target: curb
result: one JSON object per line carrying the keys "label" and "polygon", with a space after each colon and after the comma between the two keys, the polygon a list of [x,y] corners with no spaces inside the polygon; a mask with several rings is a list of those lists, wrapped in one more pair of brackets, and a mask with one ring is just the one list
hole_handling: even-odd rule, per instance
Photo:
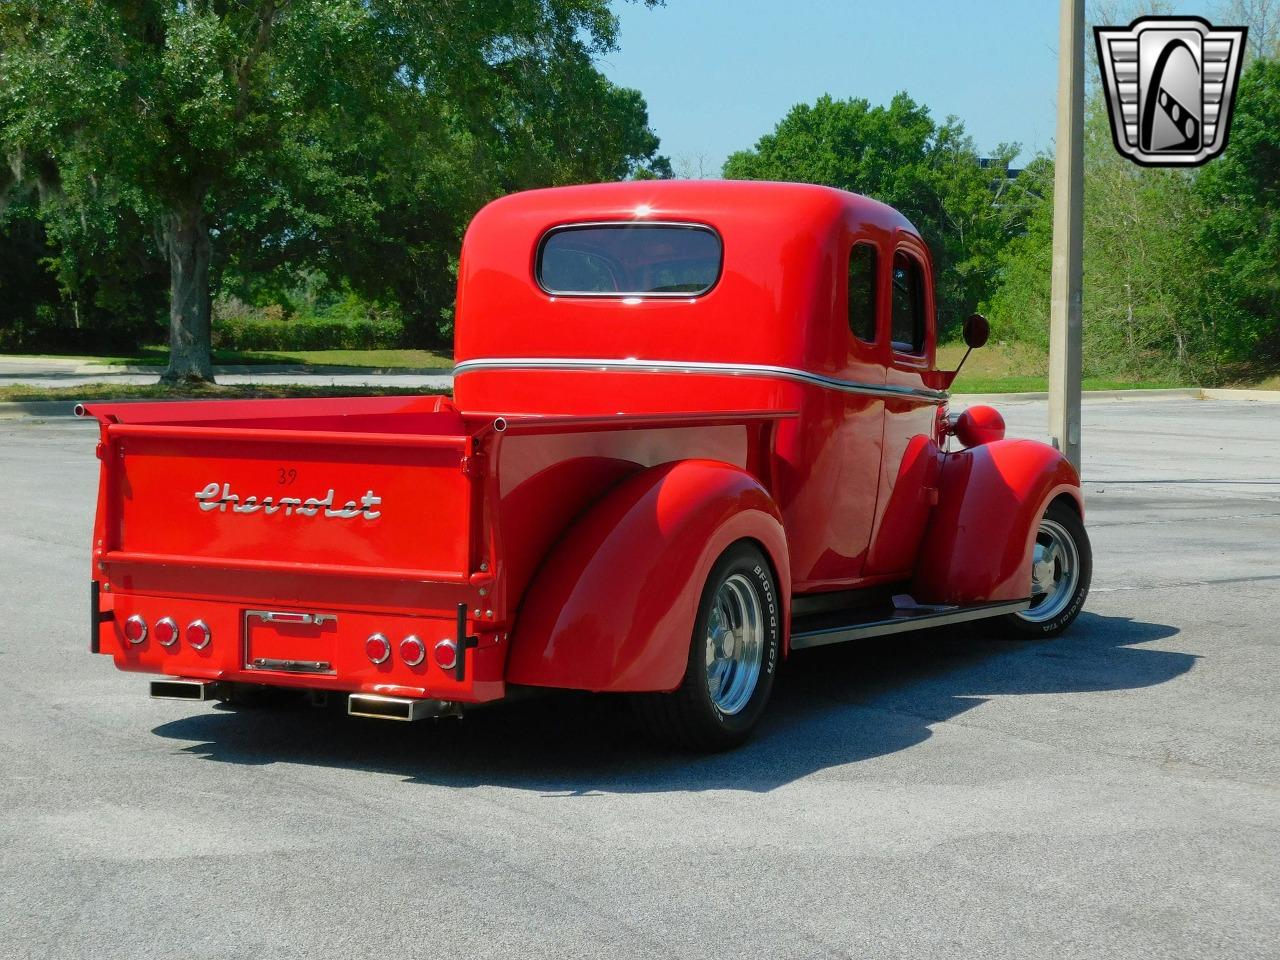
{"label": "curb", "polygon": [[[51,401],[22,401],[0,402],[0,421],[24,419],[82,419],[86,422],[96,423],[92,416],[78,417],[75,410],[84,401],[68,400],[53,400]],[[181,398],[121,398],[97,402],[114,404],[187,402]]]}
{"label": "curb", "polygon": [[[1280,402],[1280,390],[1241,389],[1231,388],[1172,388],[1168,389],[1143,389],[1088,391],[1082,393],[1082,401],[1186,399],[1232,401]],[[1024,392],[1020,393],[979,394],[953,393],[951,399],[969,404],[984,403],[1044,401],[1048,399],[1048,392]]]}
{"label": "curb", "polygon": [[[1198,399],[1206,399],[1206,391],[1200,388],[1167,388],[1165,389],[1135,389],[1088,391],[1082,392],[1082,401],[1109,400]],[[1048,391],[1035,392],[1005,393],[962,393],[954,392],[950,395],[952,400],[991,402],[1000,401],[1043,401],[1048,399]],[[1275,398],[1280,401],[1280,391],[1275,391]],[[1273,393],[1270,391],[1251,391],[1257,393]]]}
{"label": "curb", "polygon": [[1271,402],[1280,402],[1280,390],[1272,390],[1224,388],[1210,388],[1201,390],[1201,399],[1210,400],[1225,400]]}
{"label": "curb", "polygon": [[85,365],[84,361],[78,358],[56,357],[37,357],[26,355],[16,355],[2,354],[0,358],[0,364],[19,366],[48,366],[72,369],[77,366]]}
{"label": "curb", "polygon": [[76,402],[69,400],[50,401],[0,402],[0,420],[63,418],[74,418]]}

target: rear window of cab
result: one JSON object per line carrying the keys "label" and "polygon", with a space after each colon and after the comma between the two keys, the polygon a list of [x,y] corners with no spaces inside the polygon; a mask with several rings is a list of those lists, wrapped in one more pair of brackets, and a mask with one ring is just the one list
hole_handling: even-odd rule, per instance
{"label": "rear window of cab", "polygon": [[597,297],[697,297],[713,288],[722,272],[723,250],[720,236],[708,226],[695,224],[626,222],[569,225],[550,229],[540,241],[536,261],[536,279],[543,291],[551,295]]}

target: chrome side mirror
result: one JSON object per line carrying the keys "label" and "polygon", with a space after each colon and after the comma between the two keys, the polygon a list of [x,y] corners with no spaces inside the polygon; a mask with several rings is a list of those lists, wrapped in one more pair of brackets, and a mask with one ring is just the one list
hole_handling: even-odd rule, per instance
{"label": "chrome side mirror", "polygon": [[989,339],[990,327],[986,318],[982,314],[972,313],[963,323],[963,339],[968,349],[954,371],[936,371],[934,376],[939,389],[948,389],[956,378],[972,350],[984,346]]}

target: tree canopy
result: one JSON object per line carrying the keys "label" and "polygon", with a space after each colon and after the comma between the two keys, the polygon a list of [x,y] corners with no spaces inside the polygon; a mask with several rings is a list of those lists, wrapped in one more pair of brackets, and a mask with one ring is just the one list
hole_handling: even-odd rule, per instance
{"label": "tree canopy", "polygon": [[[1171,374],[1190,379],[1217,380],[1246,364],[1273,364],[1280,352],[1280,62],[1256,58],[1240,80],[1227,150],[1200,170],[1142,168],[1121,157],[1113,148],[1103,96],[1096,90],[1087,104],[1085,153],[1084,314],[1086,373]],[[1052,161],[1044,156],[1031,165],[1047,183],[1022,235],[1013,239],[999,256],[997,288],[984,305],[1000,333],[1047,347],[1052,226]]]}
{"label": "tree canopy", "polygon": [[1255,60],[1240,80],[1228,147],[1221,158],[1204,169],[1195,183],[1197,198],[1207,211],[1198,240],[1206,253],[1206,280],[1220,295],[1221,321],[1218,335],[1222,351],[1230,357],[1280,359],[1280,60]]}
{"label": "tree canopy", "polygon": [[218,283],[260,283],[275,271],[312,263],[374,297],[394,297],[416,322],[421,336],[437,335],[450,300],[449,268],[463,225],[479,204],[512,188],[668,172],[639,93],[614,86],[598,73],[593,60],[616,43],[616,22],[605,0],[465,0],[443,4],[433,0],[11,0],[0,7],[0,141],[9,161],[8,192],[33,197],[48,238],[58,246],[60,277],[73,280],[113,269],[93,260],[104,248],[169,267],[170,378],[209,378],[210,294]]}
{"label": "tree canopy", "polygon": [[865,99],[837,100],[825,95],[812,104],[798,104],[753,149],[731,154],[724,167],[725,178],[799,181],[829,185],[866,195],[898,208],[913,222],[931,248],[938,279],[939,316],[943,330],[952,332],[992,289],[996,257],[1011,232],[1022,231],[1029,208],[1021,188],[1007,178],[1007,165],[1018,149],[1002,144],[984,164],[960,120],[952,117],[938,125],[927,108],[901,92],[886,106],[873,106]]}

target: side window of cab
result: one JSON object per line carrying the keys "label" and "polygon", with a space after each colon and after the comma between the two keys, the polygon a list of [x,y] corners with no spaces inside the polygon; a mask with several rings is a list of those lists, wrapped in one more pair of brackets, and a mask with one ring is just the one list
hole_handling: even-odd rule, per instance
{"label": "side window of cab", "polygon": [[878,251],[875,245],[865,242],[857,242],[852,246],[849,260],[847,297],[849,330],[858,340],[870,344],[877,340]]}
{"label": "side window of cab", "polygon": [[919,260],[908,252],[900,250],[894,254],[892,278],[892,298],[891,325],[893,348],[901,353],[923,354],[925,345],[926,321],[925,277],[923,267]]}

